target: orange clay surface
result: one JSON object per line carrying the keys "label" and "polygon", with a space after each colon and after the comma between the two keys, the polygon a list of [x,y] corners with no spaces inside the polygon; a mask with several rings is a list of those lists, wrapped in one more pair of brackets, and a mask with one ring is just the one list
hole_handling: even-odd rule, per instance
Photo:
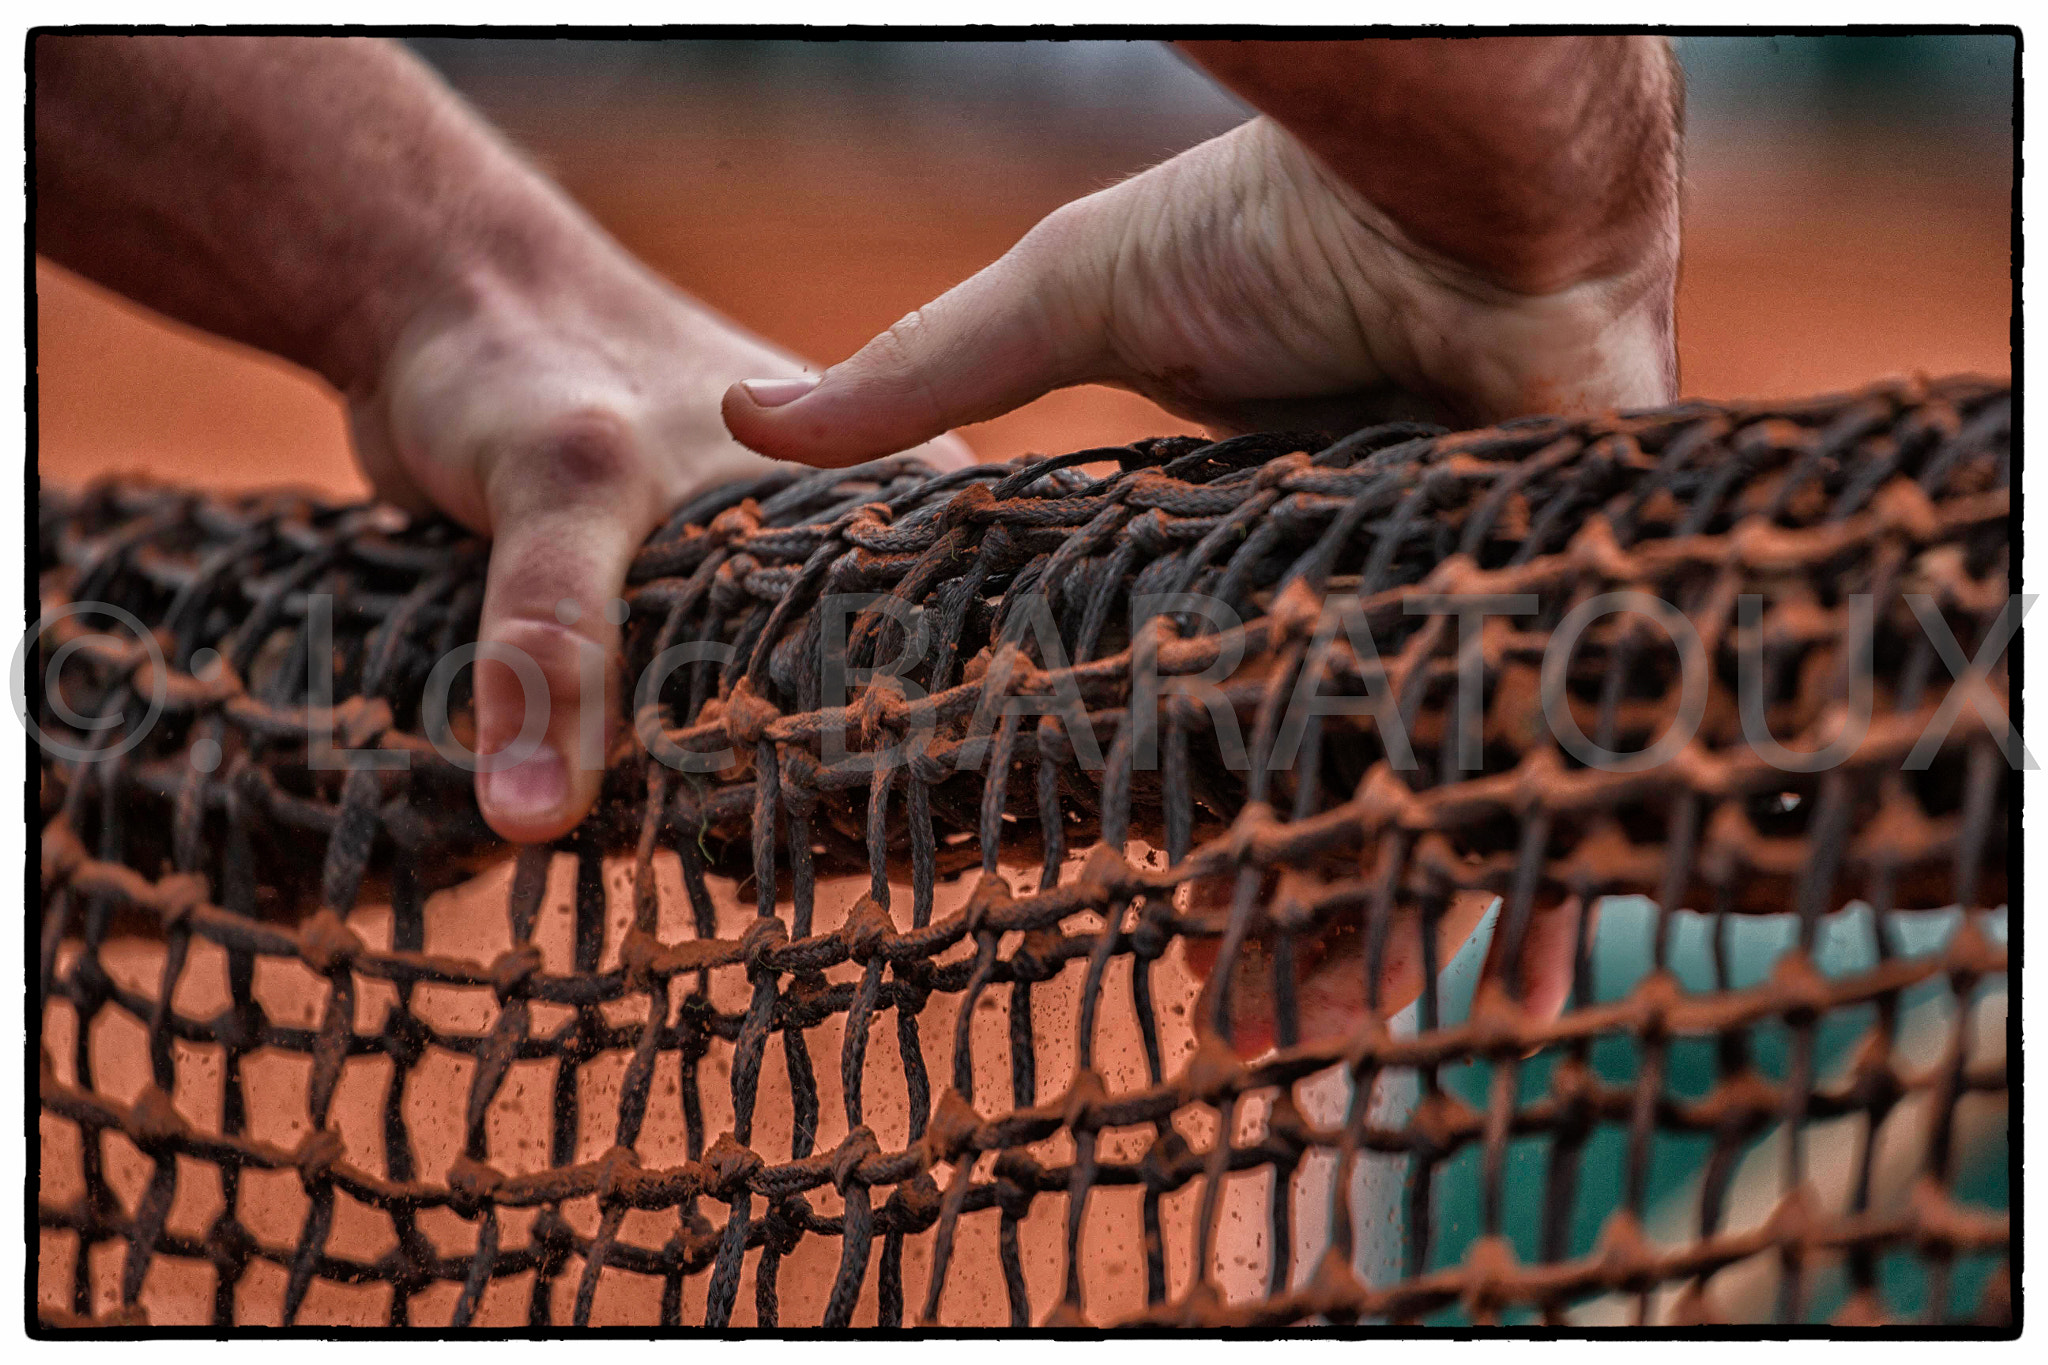
{"label": "orange clay surface", "polygon": [[[1804,396],[1916,371],[2009,374],[2010,174],[1941,144],[1839,143],[1787,147],[1785,138],[1723,134],[1690,156],[1679,324],[1683,392],[1715,398]],[[932,160],[870,140],[846,145],[815,131],[771,140],[675,134],[659,126],[598,140],[564,137],[542,143],[543,162],[623,242],[669,278],[751,328],[823,365],[841,359],[882,328],[999,255],[1047,211],[1145,164],[1148,154],[1090,146],[1068,156],[1039,144],[972,149],[941,141]],[[301,371],[184,333],[122,305],[62,270],[38,266],[39,467],[44,477],[75,483],[106,471],[145,471],[160,478],[232,488],[285,480],[348,493],[361,491],[336,397]],[[1189,428],[1130,393],[1091,386],[1055,394],[964,433],[984,459],[1067,450]]]}

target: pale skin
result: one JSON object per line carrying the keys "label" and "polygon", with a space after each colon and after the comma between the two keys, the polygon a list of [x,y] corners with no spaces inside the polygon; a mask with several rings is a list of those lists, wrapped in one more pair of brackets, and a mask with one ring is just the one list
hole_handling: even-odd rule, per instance
{"label": "pale skin", "polygon": [[1389,412],[1419,412],[1468,425],[1541,411],[1576,413],[1665,402],[1676,393],[1671,307],[1677,260],[1677,76],[1661,40],[1591,38],[1187,44],[1188,53],[1264,112],[1235,130],[1049,216],[998,262],[898,323],[824,376],[747,386],[726,395],[727,424],[747,445],[779,457],[826,465],[854,462],[1016,406],[1054,388],[1090,381],[1128,387],[1217,432],[1300,424],[1341,430]]}
{"label": "pale skin", "polygon": [[[34,44],[37,250],[150,308],[305,366],[344,396],[360,464],[382,495],[410,508],[434,507],[493,539],[481,640],[522,651],[537,664],[550,696],[543,744],[527,759],[478,773],[479,808],[500,835],[519,844],[565,835],[596,800],[602,759],[580,740],[582,705],[618,635],[605,607],[621,593],[631,553],[672,509],[700,489],[760,472],[771,458],[835,467],[914,448],[942,466],[972,458],[950,431],[1073,383],[1119,384],[1219,433],[1265,427],[1346,429],[1380,415],[1418,412],[1456,423],[1658,404],[1676,395],[1671,309],[1678,249],[1678,78],[1662,39],[1581,37],[1185,45],[1184,52],[1261,112],[1239,128],[1052,214],[1000,259],[821,374],[678,292],[634,260],[401,47],[367,38],[39,37]],[[503,753],[520,730],[527,702],[513,669],[487,658],[476,666],[478,751]]]}

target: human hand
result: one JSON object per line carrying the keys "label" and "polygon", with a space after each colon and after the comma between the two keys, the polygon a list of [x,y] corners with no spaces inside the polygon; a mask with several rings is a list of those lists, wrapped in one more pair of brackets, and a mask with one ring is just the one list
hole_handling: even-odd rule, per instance
{"label": "human hand", "polygon": [[[760,476],[775,464],[733,442],[718,416],[719,394],[739,376],[799,373],[801,364],[671,289],[606,243],[542,284],[479,281],[456,301],[439,301],[399,333],[375,385],[350,403],[351,428],[359,458],[381,495],[410,509],[436,508],[493,540],[474,676],[479,807],[498,834],[522,844],[558,837],[574,827],[595,800],[603,775],[606,718],[618,712],[606,677],[623,615],[620,600],[632,555],[674,508],[712,486]],[[533,661],[547,690],[540,746],[512,767],[492,764],[520,736],[530,702],[508,648]],[[918,452],[943,468],[969,462],[972,456],[956,438],[942,437]]]}
{"label": "human hand", "polygon": [[[762,473],[770,463],[734,444],[717,416],[720,391],[740,377],[797,373],[800,364],[686,299],[638,264],[402,47],[384,40],[320,37],[45,35],[36,42],[37,248],[104,285],[180,320],[286,358],[323,376],[347,400],[357,453],[379,492],[406,507],[435,507],[494,540],[484,607],[474,687],[479,754],[501,755],[521,732],[529,703],[507,649],[526,655],[547,688],[537,747],[517,766],[483,763],[478,802],[496,832],[518,843],[552,839],[575,827],[597,796],[604,753],[606,664],[619,633],[612,617],[633,551],[678,504],[704,487]],[[921,452],[941,463],[964,462],[966,447],[948,438]]]}
{"label": "human hand", "polygon": [[[1317,428],[1336,434],[1400,415],[1471,426],[1531,413],[1653,406],[1675,397],[1676,184],[1667,160],[1676,128],[1668,53],[1648,48],[1366,43],[1279,54],[1268,44],[1223,45],[1211,57],[1235,84],[1271,94],[1349,168],[1347,179],[1274,120],[1262,117],[1118,186],[1059,209],[997,263],[897,324],[819,380],[738,385],[724,397],[726,423],[747,446],[780,457],[830,465],[870,458],[952,426],[989,418],[1060,386],[1097,381],[1132,389],[1221,436],[1244,430]],[[1584,914],[1572,900],[1534,906],[1512,972],[1495,942],[1485,972],[1533,1015],[1552,1017],[1566,1005]],[[1296,945],[1301,1025],[1317,1037],[1353,1031],[1366,1013],[1364,945],[1340,933]],[[1263,939],[1253,937],[1238,965],[1223,1030],[1247,1056],[1279,1042]],[[1415,97],[1356,112],[1321,98],[1338,84],[1311,78],[1289,88],[1294,57],[1335,70],[1347,63],[1380,64]],[[1382,1012],[1399,1010],[1423,989],[1419,924],[1393,925],[1378,985]],[[1438,961],[1446,961],[1481,923],[1492,897],[1460,896],[1438,922]],[[1232,878],[1191,887],[1189,909],[1222,912]],[[1471,155],[1469,185],[1426,144],[1432,136]],[[1191,949],[1189,967],[1214,988],[1216,940]],[[1526,119],[1472,92],[1512,87]],[[1377,119],[1392,138],[1342,138]],[[1385,188],[1386,207],[1361,192],[1361,184]],[[1625,92],[1618,106],[1601,103],[1610,86]]]}
{"label": "human hand", "polygon": [[781,458],[838,466],[886,454],[955,426],[992,417],[1059,387],[1093,381],[1131,389],[1221,435],[1251,429],[1310,428],[1340,433],[1389,416],[1422,416],[1469,426],[1539,411],[1568,413],[1666,402],[1676,389],[1671,303],[1676,267],[1675,199],[1637,260],[1546,293],[1524,293],[1421,247],[1273,121],[1260,117],[1130,180],[1055,211],[994,265],[907,317],[818,379],[737,385],[724,396],[726,424],[750,448]]}
{"label": "human hand", "polygon": [[[1369,949],[1357,925],[1343,925],[1297,936],[1291,945],[1297,1042],[1356,1036],[1371,1017],[1388,1020],[1415,1002],[1427,986],[1421,917],[1411,903],[1395,908],[1380,954],[1377,1011],[1368,1009]],[[1478,989],[1498,991],[1537,1019],[1555,1019],[1569,1002],[1580,943],[1590,941],[1598,925],[1598,901],[1590,913],[1578,897],[1548,895],[1534,902],[1514,964],[1505,959],[1506,932],[1497,918],[1489,930]],[[1233,1050],[1249,1059],[1286,1043],[1274,979],[1275,938],[1269,931],[1247,937],[1228,976],[1229,995],[1221,1021]],[[1501,900],[1484,892],[1461,891],[1451,895],[1439,911],[1434,931],[1434,960],[1441,972],[1480,929]],[[1186,938],[1185,964],[1204,988],[1203,1018],[1214,1018],[1222,943],[1219,937]],[[1222,876],[1195,880],[1185,895],[1185,910],[1214,924],[1229,917],[1235,877]],[[1274,890],[1270,880],[1260,893],[1268,904]]]}

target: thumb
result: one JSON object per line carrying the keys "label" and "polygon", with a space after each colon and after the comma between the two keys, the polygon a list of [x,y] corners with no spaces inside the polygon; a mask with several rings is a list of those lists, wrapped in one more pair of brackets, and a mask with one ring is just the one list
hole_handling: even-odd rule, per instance
{"label": "thumb", "polygon": [[474,675],[478,758],[477,797],[484,817],[499,835],[517,844],[560,838],[578,824],[597,798],[604,774],[609,699],[608,667],[625,613],[621,595],[631,558],[666,505],[643,472],[624,423],[593,417],[551,434],[546,440],[493,461],[484,480],[493,538]]}
{"label": "thumb", "polygon": [[1103,239],[1087,220],[1062,210],[1042,222],[1004,257],[880,334],[850,358],[817,376],[742,381],[726,390],[722,410],[728,429],[738,441],[771,457],[827,467],[844,466],[896,453],[954,428],[1000,415],[1053,389],[1103,376],[1107,354],[1104,337],[1105,290],[1094,282],[1107,274],[1092,268]]}

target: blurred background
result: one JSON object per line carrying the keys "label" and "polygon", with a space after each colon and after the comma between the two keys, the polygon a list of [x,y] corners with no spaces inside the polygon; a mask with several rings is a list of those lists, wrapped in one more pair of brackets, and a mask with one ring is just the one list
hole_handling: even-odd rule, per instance
{"label": "blurred background", "polygon": [[[743,324],[822,365],[840,359],[897,318],[995,258],[1047,212],[1234,126],[1249,112],[1159,43],[1120,41],[939,42],[478,40],[423,40],[414,46],[652,267]],[[1775,38],[1677,39],[1689,82],[1685,256],[1678,314],[1683,391],[1709,397],[1801,396],[1910,372],[2010,374],[2014,40],[2003,36]],[[309,375],[141,314],[58,268],[37,264],[39,466],[43,477],[70,483],[117,470],[225,487],[286,480],[344,493],[360,491],[336,397]],[[1072,449],[1188,428],[1134,395],[1093,387],[1054,395],[964,433],[985,459]]]}

